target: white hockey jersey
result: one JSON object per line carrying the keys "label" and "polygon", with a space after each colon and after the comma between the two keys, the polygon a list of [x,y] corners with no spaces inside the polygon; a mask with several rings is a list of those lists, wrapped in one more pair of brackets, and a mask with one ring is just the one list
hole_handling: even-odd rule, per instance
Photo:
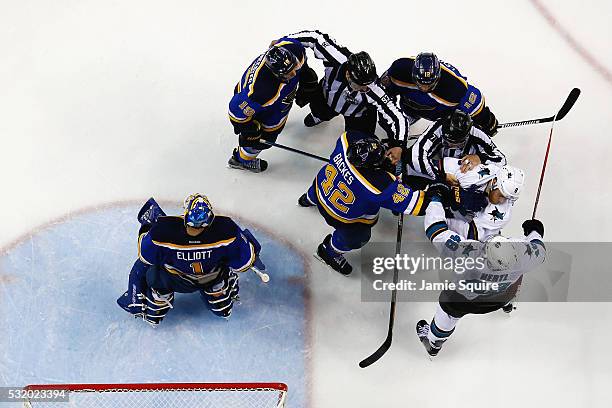
{"label": "white hockey jersey", "polygon": [[[455,218],[447,219],[450,230],[456,231],[468,238],[483,241],[492,236],[499,234],[504,227],[508,224],[511,218],[513,207],[516,201],[508,199],[503,204],[495,204],[489,203],[484,209],[477,213],[470,216],[463,216],[457,212],[453,214]],[[464,173],[460,171],[461,161],[455,158],[447,157],[443,161],[443,166],[445,173],[451,174],[457,178],[461,188],[467,189],[474,188],[484,192],[488,183],[496,176],[501,166],[494,164],[480,164],[473,169]]]}
{"label": "white hockey jersey", "polygon": [[527,237],[513,238],[511,244],[515,248],[518,260],[509,270],[492,270],[486,261],[485,250],[485,244],[473,239],[469,239],[461,233],[450,229],[445,217],[444,208],[440,202],[434,200],[428,206],[424,219],[426,235],[434,244],[442,257],[461,258],[471,257],[475,259],[480,258],[486,262],[474,262],[475,267],[466,270],[460,275],[455,276],[459,280],[475,283],[498,283],[498,290],[494,291],[478,289],[474,290],[461,289],[456,291],[468,299],[474,299],[478,297],[492,295],[502,292],[513,284],[525,273],[533,269],[545,261],[546,249],[541,236],[535,231],[530,233]]}

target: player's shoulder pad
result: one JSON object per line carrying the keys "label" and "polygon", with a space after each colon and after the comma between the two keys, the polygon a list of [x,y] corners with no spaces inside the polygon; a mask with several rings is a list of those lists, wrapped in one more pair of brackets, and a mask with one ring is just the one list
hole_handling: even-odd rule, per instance
{"label": "player's shoulder pad", "polygon": [[382,192],[388,187],[396,181],[396,177],[392,174],[388,172],[383,169],[359,169],[360,174],[365,178],[370,185],[374,187],[381,192]]}
{"label": "player's shoulder pad", "polygon": [[260,105],[264,105],[276,96],[282,83],[279,78],[275,76],[269,68],[264,64],[258,69],[258,70],[253,79],[252,87],[249,91],[248,96],[251,100],[260,104]]}
{"label": "player's shoulder pad", "polygon": [[220,215],[215,215],[214,221],[210,226],[215,233],[228,238],[239,236],[241,231],[240,227],[229,217]]}
{"label": "player's shoulder pad", "polygon": [[457,70],[447,64],[441,62],[441,72],[439,81],[432,93],[434,95],[451,104],[458,104],[465,95],[468,89],[468,84],[466,79],[459,74]]}
{"label": "player's shoulder pad", "polygon": [[149,235],[153,241],[164,242],[177,242],[182,240],[185,235],[184,219],[179,216],[160,216],[149,232]]}
{"label": "player's shoulder pad", "polygon": [[415,85],[412,78],[412,71],[414,64],[414,57],[410,57],[406,58],[401,58],[394,61],[388,71],[389,76],[391,77],[393,82],[397,85],[401,85],[403,83],[416,86]]}

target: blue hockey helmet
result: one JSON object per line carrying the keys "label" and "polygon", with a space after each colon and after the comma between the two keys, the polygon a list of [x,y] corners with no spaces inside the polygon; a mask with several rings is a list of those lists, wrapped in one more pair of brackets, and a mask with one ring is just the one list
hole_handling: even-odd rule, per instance
{"label": "blue hockey helmet", "polygon": [[374,137],[366,137],[349,144],[347,151],[347,158],[350,163],[356,167],[367,168],[381,168],[386,158],[386,149],[380,140]]}
{"label": "blue hockey helmet", "polygon": [[432,90],[436,85],[440,78],[441,70],[439,60],[435,54],[430,52],[424,52],[418,54],[415,58],[412,73],[412,78],[419,88],[423,90]]}
{"label": "blue hockey helmet", "polygon": [[212,207],[207,197],[198,193],[187,196],[184,202],[184,221],[186,226],[197,228],[203,228],[211,224],[214,218]]}
{"label": "blue hockey helmet", "polygon": [[288,41],[282,41],[275,44],[269,48],[265,55],[265,65],[278,77],[282,78],[292,71],[300,62],[304,60],[305,54],[297,45]]}

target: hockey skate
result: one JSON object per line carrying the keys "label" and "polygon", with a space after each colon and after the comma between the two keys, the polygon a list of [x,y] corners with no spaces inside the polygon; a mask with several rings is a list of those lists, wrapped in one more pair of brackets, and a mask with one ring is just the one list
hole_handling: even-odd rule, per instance
{"label": "hockey skate", "polygon": [[262,159],[256,158],[252,160],[244,160],[240,159],[238,149],[234,149],[231,157],[228,162],[228,167],[236,169],[251,171],[251,172],[258,173],[265,171],[268,166],[268,162]]}
{"label": "hockey skate", "polygon": [[307,127],[313,127],[323,122],[324,121],[316,117],[311,113],[309,113],[304,119],[304,125]]}
{"label": "hockey skate", "polygon": [[[352,267],[344,257],[342,254],[336,252],[330,247],[331,243],[331,235],[330,233],[318,247],[316,253],[313,255],[319,260],[335,271],[347,276],[352,272]],[[337,254],[336,256],[329,255],[329,252],[333,252]]]}
{"label": "hockey skate", "polygon": [[316,205],[310,201],[307,196],[307,193],[305,193],[301,195],[298,200],[298,205],[301,207],[311,207]]}
{"label": "hockey skate", "polygon": [[420,320],[417,324],[416,328],[416,332],[419,339],[425,348],[430,357],[430,359],[438,355],[439,350],[440,352],[441,347],[437,347],[431,343],[427,336],[430,329],[430,325],[424,320]]}

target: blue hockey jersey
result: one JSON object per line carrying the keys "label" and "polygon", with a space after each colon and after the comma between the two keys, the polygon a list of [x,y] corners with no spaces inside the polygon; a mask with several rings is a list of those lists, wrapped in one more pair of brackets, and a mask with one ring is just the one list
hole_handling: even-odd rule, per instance
{"label": "blue hockey jersey", "polygon": [[229,268],[237,272],[244,272],[252,266],[256,259],[256,252],[254,246],[243,234],[239,226],[228,217],[217,215],[211,225],[207,226],[198,236],[191,236],[186,233],[183,216],[161,216],[151,230],[140,235],[138,243],[138,257],[140,261],[148,265],[157,265],[176,277],[191,284],[202,285],[213,280],[225,269]]}
{"label": "blue hockey jersey", "polygon": [[479,89],[468,83],[467,78],[460,73],[453,65],[440,61],[441,72],[439,81],[434,89],[428,93],[419,90],[412,78],[412,71],[414,64],[414,57],[396,59],[383,77],[383,82],[389,94],[400,95],[400,106],[408,114],[434,121],[453,109],[460,109],[473,117],[480,113],[485,105],[485,101]]}
{"label": "blue hockey jersey", "polygon": [[[265,116],[267,124],[273,124],[278,128],[283,126],[293,102],[299,81],[299,73],[286,82],[277,77],[265,63],[265,53],[256,58],[249,66],[234,89],[234,95],[229,104],[229,118],[235,124],[244,124],[260,116]],[[296,55],[301,56],[301,63],[305,63],[305,49],[297,40],[282,38],[273,46],[283,46],[288,48]],[[270,126],[266,131],[275,131]]]}
{"label": "blue hockey jersey", "polygon": [[330,217],[343,223],[357,223],[374,224],[377,220],[380,207],[413,215],[419,214],[424,200],[424,193],[420,191],[414,191],[399,181],[393,174],[381,169],[357,169],[347,160],[347,151],[349,144],[366,136],[363,132],[347,131],[339,138],[327,164],[319,171],[314,182],[314,187],[319,207]]}

